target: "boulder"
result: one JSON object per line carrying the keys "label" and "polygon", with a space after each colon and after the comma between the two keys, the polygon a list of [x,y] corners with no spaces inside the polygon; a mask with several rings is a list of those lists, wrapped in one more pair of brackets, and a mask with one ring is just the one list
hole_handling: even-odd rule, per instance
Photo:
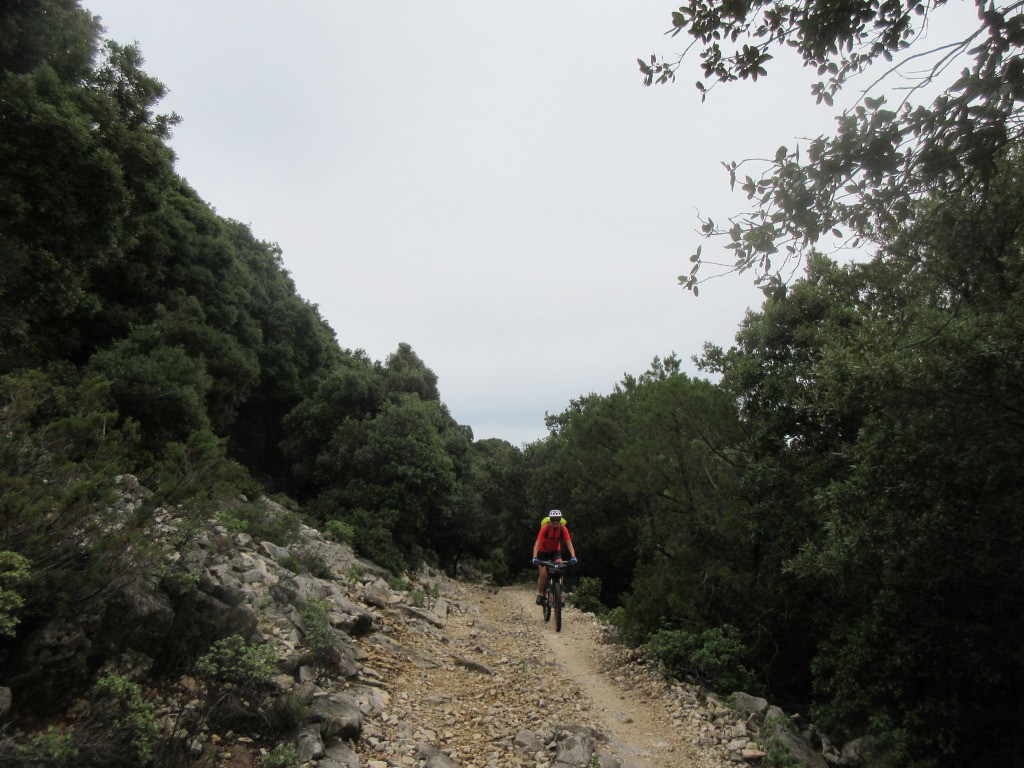
{"label": "boulder", "polygon": [[459,768],[458,764],[446,755],[431,745],[425,742],[421,742],[417,747],[415,758],[423,762],[420,763],[421,768]]}
{"label": "boulder", "polygon": [[331,694],[324,696],[315,696],[310,705],[306,722],[318,724],[320,732],[325,738],[343,740],[360,738],[363,719],[358,705],[347,697],[341,694]]}
{"label": "boulder", "polygon": [[194,590],[184,597],[177,607],[175,619],[163,648],[157,658],[157,673],[172,668],[176,665],[189,662],[206,652],[213,643],[234,634],[240,635],[245,641],[251,641],[255,634],[258,622],[256,614],[248,604],[228,604],[205,592]]}
{"label": "boulder", "polygon": [[555,760],[552,768],[589,768],[593,756],[596,750],[596,742],[594,738],[583,733],[571,733],[557,741]]}
{"label": "boulder", "polygon": [[167,594],[161,590],[155,580],[131,582],[118,591],[106,604],[96,644],[105,653],[113,654],[121,650],[128,649],[152,657],[158,655],[174,623],[175,611]]}
{"label": "boulder", "polygon": [[523,729],[517,732],[513,740],[513,744],[516,750],[524,755],[533,755],[544,750],[545,746],[543,740],[533,731]]}
{"label": "boulder", "polygon": [[766,737],[775,741],[784,747],[794,761],[809,768],[828,768],[828,764],[824,757],[811,746],[793,727],[789,717],[778,707],[770,706],[766,712],[764,728],[762,734],[762,740]]}
{"label": "boulder", "polygon": [[319,729],[315,726],[305,726],[300,729],[296,737],[296,745],[299,761],[305,763],[311,760],[318,760],[325,755],[325,747]]}
{"label": "boulder", "polygon": [[346,744],[342,743],[332,743],[326,747],[324,756],[318,764],[318,768],[362,768],[358,756],[354,750]]}
{"label": "boulder", "polygon": [[363,592],[363,600],[368,604],[380,608],[386,608],[389,604],[389,600],[393,596],[393,592],[384,580],[380,579],[376,579],[364,585]]}

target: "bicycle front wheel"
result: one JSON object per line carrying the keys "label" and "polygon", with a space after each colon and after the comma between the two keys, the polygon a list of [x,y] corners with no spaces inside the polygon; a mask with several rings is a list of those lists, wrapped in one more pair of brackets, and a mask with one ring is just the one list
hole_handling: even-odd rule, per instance
{"label": "bicycle front wheel", "polygon": [[555,624],[556,632],[560,632],[562,625],[562,586],[560,582],[555,582],[552,586],[552,600],[554,604]]}
{"label": "bicycle front wheel", "polygon": [[543,617],[545,622],[549,622],[551,615],[551,606],[552,602],[551,595],[551,591],[550,586],[546,591],[545,600],[543,607]]}

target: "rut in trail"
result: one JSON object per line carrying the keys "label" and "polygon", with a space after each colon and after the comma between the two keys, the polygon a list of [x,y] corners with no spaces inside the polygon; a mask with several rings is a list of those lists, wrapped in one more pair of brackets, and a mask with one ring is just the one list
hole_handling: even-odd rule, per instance
{"label": "rut in trail", "polygon": [[722,768],[737,765],[722,743],[736,723],[736,714],[711,697],[704,703],[693,688],[668,682],[625,649],[605,641],[608,633],[591,614],[566,606],[562,631],[556,634],[553,619],[545,624],[531,587],[492,588],[446,581],[436,622],[397,608],[384,612],[387,640],[372,647],[366,665],[378,674],[389,699],[386,706],[368,717],[357,753],[367,768],[394,766],[449,768],[453,765],[482,768],[590,768],[599,765],[603,768]]}

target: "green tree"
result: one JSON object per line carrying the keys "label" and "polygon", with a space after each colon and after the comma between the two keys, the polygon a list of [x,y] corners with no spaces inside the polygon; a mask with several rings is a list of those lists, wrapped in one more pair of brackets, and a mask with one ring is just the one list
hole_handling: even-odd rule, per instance
{"label": "green tree", "polygon": [[725,386],[737,396],[753,437],[747,477],[762,497],[752,508],[768,578],[814,608],[789,607],[819,645],[805,656],[814,687],[816,720],[838,734],[872,733],[895,765],[971,765],[1007,759],[1017,750],[1007,722],[1019,716],[1020,651],[1016,642],[1024,597],[1018,553],[1024,533],[1019,517],[1020,486],[1015,477],[1022,458],[1019,404],[1022,366],[1022,175],[1019,163],[1003,163],[984,195],[950,195],[920,204],[913,219],[883,234],[886,249],[867,265],[840,267],[825,258],[810,259],[807,276],[750,317],[737,336],[739,346],[717,357]]}
{"label": "green tree", "polygon": [[527,513],[526,488],[527,471],[522,450],[503,440],[490,438],[472,442],[469,476],[463,487],[464,494],[458,509],[459,540],[467,560],[488,572],[499,582],[505,582],[522,569],[530,552],[531,537],[537,533],[534,524],[536,517]]}
{"label": "green tree", "polygon": [[[812,87],[812,96],[830,106],[839,89],[878,61],[889,70],[867,87],[862,98],[839,118],[835,136],[815,138],[803,147],[780,147],[770,162],[745,177],[737,162],[727,164],[733,185],[739,183],[754,207],[724,225],[703,221],[704,236],[724,238],[736,270],[757,269],[760,281],[774,291],[792,259],[805,256],[826,236],[877,244],[878,229],[890,228],[913,215],[914,201],[934,190],[981,189],[991,180],[1000,158],[1021,140],[1021,105],[1024,101],[1024,16],[1018,3],[977,1],[978,26],[964,30],[959,41],[931,50],[921,34],[947,3],[884,2],[841,4],[818,0],[806,4],[767,0],[735,4],[692,0],[671,14],[671,35],[688,34],[699,53],[704,78],[696,86],[705,97],[717,84],[766,76],[774,50],[789,46],[824,79]],[[673,81],[686,54],[668,59],[653,56],[638,61],[646,83]],[[898,103],[889,104],[881,90],[896,72],[908,82]],[[689,289],[696,289],[702,256],[698,247],[692,272],[679,278]],[[939,87],[939,96],[927,107],[912,101],[924,87]]]}
{"label": "green tree", "polygon": [[73,609],[82,599],[101,591],[131,568],[131,544],[137,533],[135,521],[114,505],[118,495],[116,477],[135,468],[130,456],[136,432],[110,408],[107,382],[93,377],[72,385],[36,372],[0,377],[0,434],[5,435],[0,452],[0,550],[13,558],[14,574],[19,563],[31,562],[31,572],[17,578],[17,592],[24,601],[24,613],[36,617]]}
{"label": "green tree", "polygon": [[737,484],[742,468],[734,454],[742,438],[732,399],[709,382],[692,379],[681,372],[678,358],[655,359],[650,370],[639,377],[627,376],[609,396],[590,395],[575,401],[567,411],[548,419],[551,437],[526,455],[532,462],[531,499],[563,508],[589,575],[600,578],[606,605],[625,602],[629,627],[640,638],[660,622],[716,623],[726,601],[721,593],[736,590],[734,568],[739,568],[731,526],[741,502]]}
{"label": "green tree", "polygon": [[397,350],[388,357],[383,364],[377,366],[389,393],[394,397],[399,397],[403,394],[414,394],[426,401],[440,401],[440,395],[437,386],[437,376],[423,362],[408,343],[399,343]]}
{"label": "green tree", "polygon": [[72,3],[47,0],[39,3],[8,3],[0,12],[0,28],[9,33],[0,52],[0,109],[5,117],[0,132],[0,244],[6,260],[0,286],[0,373],[38,365],[56,357],[81,362],[95,346],[93,319],[101,309],[94,276],[119,259],[136,217],[155,205],[161,188],[172,178],[172,153],[164,142],[176,117],[155,115],[151,109],[164,92],[162,84],[142,72],[139,51],[111,43],[101,48],[97,20]]}
{"label": "green tree", "polygon": [[429,541],[431,526],[436,525],[449,507],[456,480],[453,462],[442,440],[444,414],[439,403],[422,400],[414,394],[406,394],[396,401],[386,404],[370,426],[365,444],[356,451],[354,457],[358,479],[345,489],[350,506],[373,511],[380,510],[385,517],[393,543],[405,563],[416,565],[424,556],[424,542]]}

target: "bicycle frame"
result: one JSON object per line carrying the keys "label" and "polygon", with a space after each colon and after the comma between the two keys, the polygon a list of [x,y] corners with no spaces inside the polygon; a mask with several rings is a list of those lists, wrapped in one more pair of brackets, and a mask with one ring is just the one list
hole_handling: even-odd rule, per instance
{"label": "bicycle frame", "polygon": [[570,569],[570,564],[562,561],[541,561],[540,566],[547,569],[546,599],[542,607],[545,622],[549,621],[553,610],[555,615],[555,626],[556,632],[560,632],[562,627],[563,578]]}

